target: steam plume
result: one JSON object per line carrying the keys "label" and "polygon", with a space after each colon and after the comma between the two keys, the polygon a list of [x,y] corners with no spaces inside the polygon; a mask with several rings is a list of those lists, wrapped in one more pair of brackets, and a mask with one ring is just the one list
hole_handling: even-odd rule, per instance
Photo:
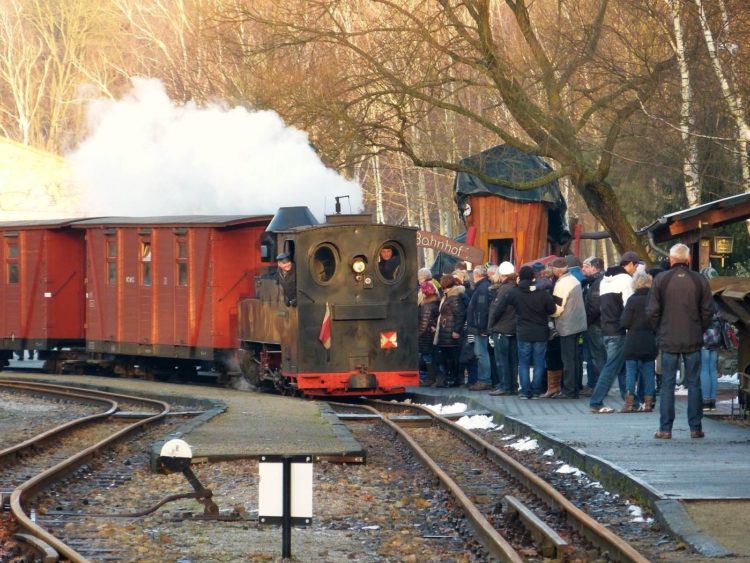
{"label": "steam plume", "polygon": [[81,189],[80,212],[87,216],[110,215],[249,214],[272,214],[281,206],[307,205],[320,220],[326,212],[333,213],[334,196],[349,195],[352,213],[360,211],[362,206],[361,187],[324,166],[310,145],[304,132],[285,125],[279,115],[272,111],[252,111],[239,107],[228,109],[215,104],[200,108],[192,103],[179,105],[169,99],[161,82],[154,79],[135,78],[132,91],[119,101],[97,100],[91,103],[88,115],[90,135],[67,158],[72,167],[75,180]]}

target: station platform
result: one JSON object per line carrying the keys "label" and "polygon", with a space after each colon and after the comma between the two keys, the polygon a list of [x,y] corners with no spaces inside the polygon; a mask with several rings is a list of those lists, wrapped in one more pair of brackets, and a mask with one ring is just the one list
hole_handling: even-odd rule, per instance
{"label": "station platform", "polygon": [[658,398],[655,410],[650,413],[618,413],[623,404],[615,385],[604,402],[617,412],[610,414],[590,413],[589,398],[520,400],[515,396],[490,396],[487,391],[473,392],[463,387],[443,389],[424,387],[410,389],[417,397],[416,402],[451,404],[457,402],[466,403],[469,409],[484,409],[494,414],[496,423],[521,436],[533,436],[544,447],[552,447],[559,456],[602,483],[605,488],[631,496],[652,508],[660,522],[703,554],[712,557],[742,556],[741,560],[750,560],[746,526],[742,524],[733,532],[734,522],[723,522],[724,531],[732,537],[718,539],[707,534],[698,523],[703,518],[702,513],[718,502],[741,501],[737,520],[746,524],[750,503],[750,425],[731,424],[732,399],[735,415],[739,416],[734,390],[719,388],[718,410],[704,413],[703,428],[706,435],[704,439],[691,439],[686,413],[687,396],[677,394],[675,404],[676,415],[671,440],[660,440],[653,437],[659,426]]}
{"label": "station platform", "polygon": [[[57,375],[0,371],[0,379],[22,379],[57,384],[67,383],[90,387],[99,390],[146,396],[170,402],[182,403],[203,412],[180,427],[179,431],[164,438],[182,438],[191,446],[194,461],[212,461],[259,457],[263,455],[311,455],[316,459],[341,459],[351,461],[364,461],[365,453],[348,430],[323,402],[307,401],[270,394],[232,390],[208,386],[176,384],[130,379],[95,376]],[[154,444],[154,451],[158,453],[161,444]]]}

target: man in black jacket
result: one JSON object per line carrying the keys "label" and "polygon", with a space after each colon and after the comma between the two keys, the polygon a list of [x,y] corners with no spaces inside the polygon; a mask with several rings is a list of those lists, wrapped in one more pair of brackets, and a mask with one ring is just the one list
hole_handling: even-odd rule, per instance
{"label": "man in black jacket", "polygon": [[487,269],[483,266],[476,266],[473,271],[474,288],[467,309],[467,333],[474,335],[474,349],[477,360],[477,381],[469,386],[469,390],[476,391],[488,390],[492,388],[491,381],[491,370],[488,346],[489,336],[487,327],[490,303],[489,296],[489,291],[491,283],[487,276]]}
{"label": "man in black jacket", "polygon": [[[546,365],[546,353],[549,336],[549,316],[557,310],[551,292],[539,289],[534,285],[535,273],[531,267],[523,266],[519,272],[519,283],[508,294],[507,299],[497,305],[497,315],[502,316],[506,307],[513,306],[516,312],[516,331],[518,347],[519,364],[518,371],[520,383],[519,399],[537,399],[543,391],[541,383]],[[533,361],[534,370],[533,382],[530,377],[530,365]]]}
{"label": "man in black jacket", "polygon": [[655,330],[662,359],[662,381],[660,397],[660,428],[655,434],[656,439],[670,439],[675,416],[674,395],[677,367],[682,356],[685,367],[685,385],[688,390],[688,422],[692,438],[703,438],[702,423],[702,398],[700,381],[701,353],[703,342],[703,333],[708,327],[714,313],[713,297],[708,282],[705,277],[689,269],[691,259],[689,247],[680,243],[671,247],[669,255],[670,269],[656,277],[650,292],[646,312]]}
{"label": "man in black jacket", "polygon": [[583,262],[582,271],[586,278],[586,282],[584,286],[584,301],[587,318],[586,346],[588,351],[587,360],[587,384],[580,394],[584,396],[591,396],[596,385],[600,372],[606,361],[606,350],[604,346],[602,329],[600,319],[601,315],[600,308],[600,286],[604,273],[604,264],[601,258],[591,256]]}
{"label": "man in black jacket", "polygon": [[[518,356],[516,336],[516,314],[514,306],[507,306],[505,302],[509,293],[516,285],[517,276],[513,265],[507,261],[501,263],[497,270],[497,276],[500,282],[489,310],[488,328],[492,339],[499,381],[497,387],[490,395],[516,395],[518,388]],[[500,307],[505,312],[498,314]]]}

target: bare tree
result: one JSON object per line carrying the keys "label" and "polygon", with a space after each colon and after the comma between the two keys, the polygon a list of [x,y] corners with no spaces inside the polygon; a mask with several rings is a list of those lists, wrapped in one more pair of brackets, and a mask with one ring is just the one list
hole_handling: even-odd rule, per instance
{"label": "bare tree", "polygon": [[[489,181],[525,190],[568,175],[591,212],[609,231],[619,249],[642,247],[618,203],[616,192],[607,180],[620,136],[630,117],[652,96],[676,61],[668,44],[639,32],[651,19],[666,17],[648,2],[612,3],[607,0],[542,0],[531,4],[523,0],[409,1],[374,0],[342,3],[329,0],[290,1],[281,7],[256,1],[243,3],[232,18],[235,25],[255,24],[263,31],[246,39],[246,52],[261,58],[287,50],[320,49],[334,53],[347,64],[339,64],[329,96],[337,101],[336,119],[357,130],[358,137],[375,150],[397,151],[406,155],[418,166],[473,173]],[[421,143],[415,134],[436,110],[454,115],[465,135],[505,143],[556,162],[555,171],[534,181],[521,184],[498,181],[460,165],[454,148],[445,143]]]}

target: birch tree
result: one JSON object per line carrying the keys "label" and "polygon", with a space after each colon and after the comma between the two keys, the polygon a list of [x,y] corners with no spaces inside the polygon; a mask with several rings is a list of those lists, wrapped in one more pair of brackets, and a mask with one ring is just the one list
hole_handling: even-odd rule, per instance
{"label": "birch tree", "polygon": [[[750,124],[746,118],[744,99],[727,74],[724,69],[717,44],[710,26],[707,14],[702,0],[693,0],[698,10],[698,17],[707,49],[709,58],[720,87],[724,101],[735,124],[739,138],[738,145],[738,157],[745,191],[750,191],[750,163],[748,159],[748,143],[750,143]],[[722,23],[727,32],[729,28],[729,17],[724,0],[719,0],[719,5]],[[732,49],[727,40],[727,50],[731,61]]]}
{"label": "birch tree", "polygon": [[684,152],[682,169],[687,200],[690,207],[697,206],[701,200],[701,186],[697,138],[695,134],[695,122],[693,110],[693,92],[687,55],[683,36],[682,13],[682,0],[667,0],[671,12],[674,37],[673,48],[677,57],[680,79],[680,119],[679,128],[684,147]]}

